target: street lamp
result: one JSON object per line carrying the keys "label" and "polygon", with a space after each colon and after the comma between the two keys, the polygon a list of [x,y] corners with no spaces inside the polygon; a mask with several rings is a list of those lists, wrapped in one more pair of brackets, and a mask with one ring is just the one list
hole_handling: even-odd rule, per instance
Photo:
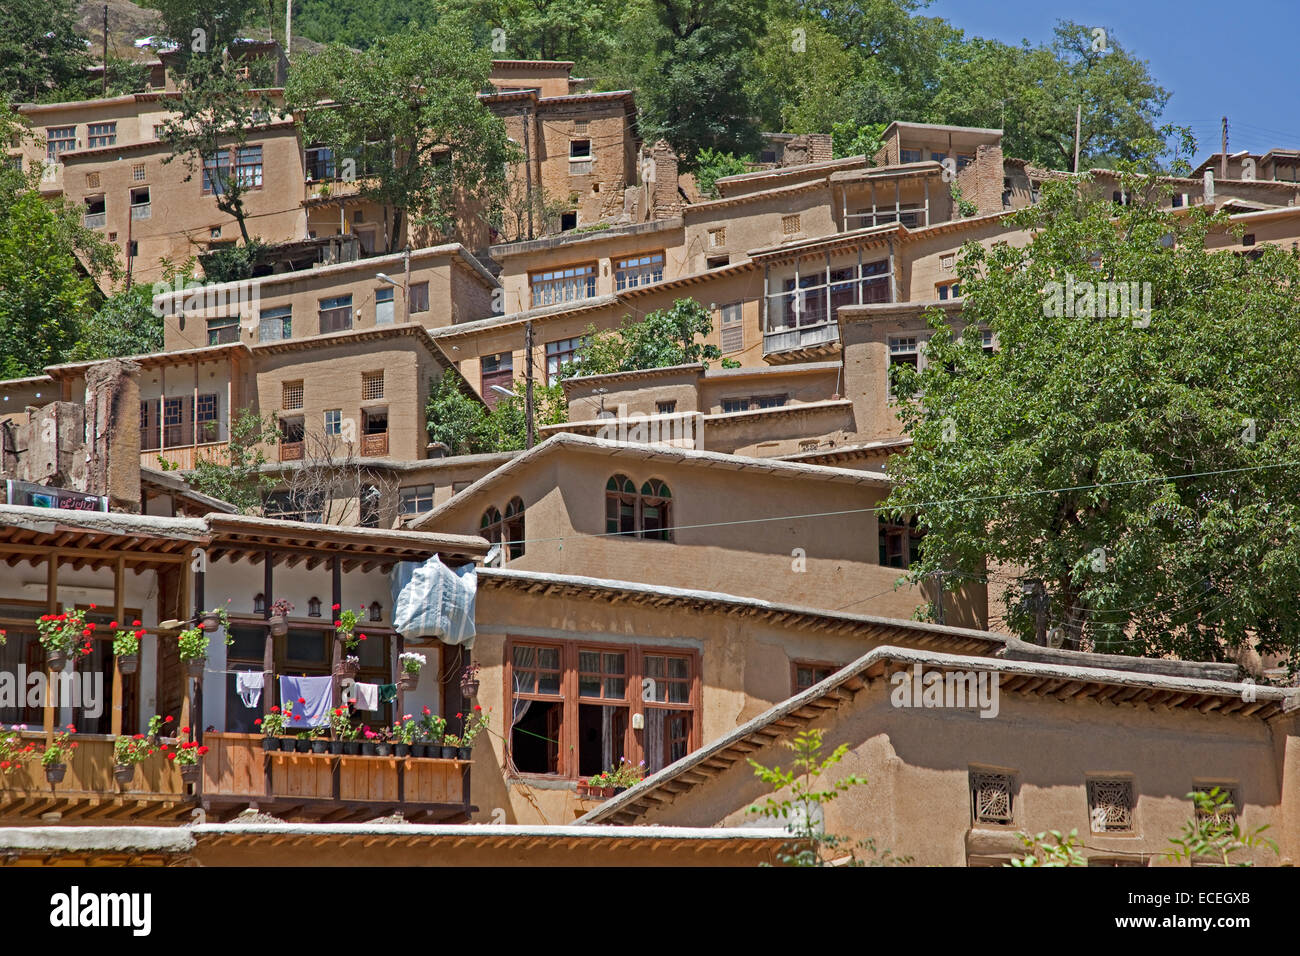
{"label": "street lamp", "polygon": [[490,386],[490,389],[502,396],[509,398],[519,398],[518,394],[504,387],[495,384]]}
{"label": "street lamp", "polygon": [[390,284],[398,288],[402,289],[404,297],[404,321],[409,322],[410,318],[409,284],[404,282],[400,282],[394,279],[383,272],[379,272],[374,276],[379,280]]}

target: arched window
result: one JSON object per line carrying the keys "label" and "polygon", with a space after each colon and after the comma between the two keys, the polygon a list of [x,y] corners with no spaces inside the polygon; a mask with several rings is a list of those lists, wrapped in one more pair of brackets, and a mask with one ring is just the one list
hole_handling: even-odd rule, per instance
{"label": "arched window", "polygon": [[505,511],[503,529],[508,561],[523,556],[525,549],[524,541],[525,535],[524,504],[521,498],[517,496],[508,501]]}
{"label": "arched window", "polygon": [[672,541],[671,491],[665,483],[657,479],[651,479],[643,484],[640,493],[640,509],[641,513],[640,530],[643,537],[657,540]]}
{"label": "arched window", "polygon": [[253,614],[266,614],[266,602],[265,595],[261,593],[257,593],[254,597],[253,602]]}
{"label": "arched window", "polygon": [[500,543],[502,539],[502,515],[495,507],[489,507],[482,516],[480,522],[480,535],[492,543]]}
{"label": "arched window", "polygon": [[369,620],[372,622],[378,622],[382,621],[382,607],[378,601],[370,603],[369,610]]}
{"label": "arched window", "polygon": [[314,596],[309,599],[308,606],[308,616],[317,618],[321,617],[321,600],[317,597]]}
{"label": "arched window", "polygon": [[635,486],[630,479],[620,474],[612,476],[606,483],[606,534],[631,536],[637,533],[637,498]]}

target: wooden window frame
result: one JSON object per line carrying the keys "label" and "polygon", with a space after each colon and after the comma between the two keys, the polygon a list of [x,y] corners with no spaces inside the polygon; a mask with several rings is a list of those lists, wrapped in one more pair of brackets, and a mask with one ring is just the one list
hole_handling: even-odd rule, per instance
{"label": "wooden window frame", "polygon": [[[634,764],[644,758],[644,732],[631,729],[631,716],[651,708],[673,711],[687,711],[692,715],[688,752],[694,752],[702,746],[702,718],[701,655],[696,648],[600,642],[596,640],[558,640],[508,635],[503,648],[503,713],[508,724],[512,717],[515,698],[513,652],[516,646],[558,648],[560,652],[560,691],[559,695],[519,694],[520,698],[561,704],[560,733],[557,773],[520,772],[511,775],[519,779],[564,780],[575,782],[584,775],[578,773],[579,735],[578,707],[584,702],[590,705],[627,706],[629,716],[626,747],[622,755]],[[627,655],[625,695],[624,702],[609,698],[581,698],[578,693],[579,650],[606,653],[623,653]],[[641,699],[645,655],[661,655],[686,658],[689,663],[689,702],[654,702]],[[508,768],[513,725],[508,725],[504,732],[504,766]]]}
{"label": "wooden window frame", "polygon": [[[827,661],[817,660],[791,659],[790,663],[791,685],[791,697],[809,688],[800,688],[798,684],[798,668],[803,667],[818,669],[829,669],[832,674],[847,665]],[[814,680],[812,687],[821,680]]]}

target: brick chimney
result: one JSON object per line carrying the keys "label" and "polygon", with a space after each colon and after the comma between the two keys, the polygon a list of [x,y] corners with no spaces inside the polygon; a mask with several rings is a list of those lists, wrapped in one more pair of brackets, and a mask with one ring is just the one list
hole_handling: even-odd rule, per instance
{"label": "brick chimney", "polygon": [[656,220],[670,219],[681,214],[684,207],[679,192],[678,177],[678,157],[666,141],[661,140],[654,145],[651,154],[655,175],[651,191],[652,218]]}
{"label": "brick chimney", "polygon": [[974,162],[958,173],[956,183],[962,193],[963,198],[975,204],[979,215],[991,215],[1003,211],[1002,196],[1004,177],[1004,160],[1001,145],[979,145],[977,149]]}

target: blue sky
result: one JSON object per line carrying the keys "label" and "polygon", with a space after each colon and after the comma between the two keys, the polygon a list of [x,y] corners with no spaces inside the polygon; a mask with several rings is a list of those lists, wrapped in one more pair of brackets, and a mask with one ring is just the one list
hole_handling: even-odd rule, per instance
{"label": "blue sky", "polygon": [[1034,44],[1050,42],[1054,24],[1061,19],[1102,27],[1147,63],[1157,83],[1173,93],[1164,113],[1163,121],[1189,126],[1197,139],[1197,161],[1218,150],[1220,116],[1229,119],[1229,150],[1265,151],[1272,147],[1300,148],[1300,99],[1295,88],[1296,39],[1300,34],[1300,2],[1296,0],[1258,0],[1236,3],[1189,0],[1176,3],[1163,0],[934,0],[923,14],[942,17],[967,33],[1017,45],[1024,38]]}

